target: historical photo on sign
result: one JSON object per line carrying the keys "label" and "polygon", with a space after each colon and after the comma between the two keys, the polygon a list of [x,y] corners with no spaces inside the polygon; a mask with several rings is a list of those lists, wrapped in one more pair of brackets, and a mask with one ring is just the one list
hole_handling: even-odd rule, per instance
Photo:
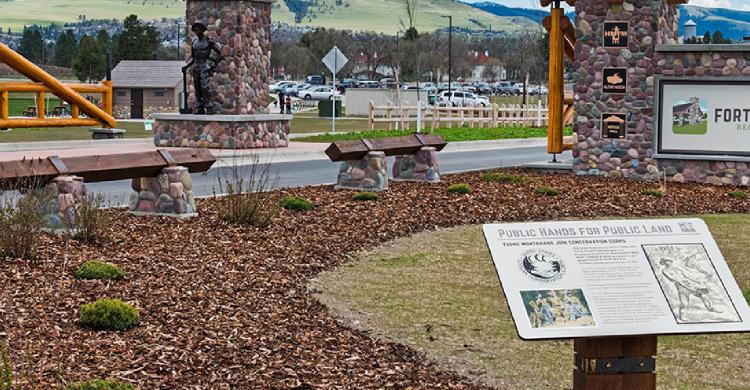
{"label": "historical photo on sign", "polygon": [[578,327],[596,326],[596,324],[582,289],[571,289],[569,290],[543,290],[519,291],[522,298],[531,327],[536,329],[547,328]]}
{"label": "historical photo on sign", "polygon": [[663,245],[641,245],[644,251],[677,323],[682,324],[736,322],[740,323],[741,319],[724,286],[703,244],[665,244]]}
{"label": "historical photo on sign", "polygon": [[602,116],[602,133],[605,138],[625,138],[626,134],[627,122],[627,115],[618,113],[603,113]]}
{"label": "historical photo on sign", "polygon": [[699,135],[706,134],[708,129],[708,105],[706,101],[702,100],[698,97],[692,97],[688,99],[682,99],[674,101],[672,109],[673,123],[672,129],[675,134],[690,134]]}
{"label": "historical photo on sign", "polygon": [[603,92],[608,93],[621,94],[625,94],[627,89],[627,68],[603,68]]}
{"label": "historical photo on sign", "polygon": [[628,48],[629,28],[629,22],[614,21],[612,22],[604,22],[604,47],[611,48]]}

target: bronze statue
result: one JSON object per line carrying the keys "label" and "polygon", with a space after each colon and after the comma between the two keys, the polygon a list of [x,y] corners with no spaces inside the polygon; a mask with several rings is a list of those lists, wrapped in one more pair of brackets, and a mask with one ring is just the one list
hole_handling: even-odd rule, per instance
{"label": "bronze statue", "polygon": [[[189,68],[193,67],[192,72],[193,82],[195,90],[196,104],[194,113],[200,115],[212,114],[212,106],[209,100],[209,79],[215,72],[218,65],[223,59],[223,57],[220,45],[208,38],[205,34],[208,29],[206,25],[200,22],[196,22],[192,26],[191,30],[195,33],[196,37],[193,41],[191,48],[191,58],[182,69],[183,73],[186,74]],[[211,55],[215,52],[215,56]]]}

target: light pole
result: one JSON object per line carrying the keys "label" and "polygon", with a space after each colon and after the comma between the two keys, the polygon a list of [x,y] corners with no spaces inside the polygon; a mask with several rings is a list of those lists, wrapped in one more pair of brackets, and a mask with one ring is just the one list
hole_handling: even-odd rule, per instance
{"label": "light pole", "polygon": [[452,78],[452,15],[444,15],[441,17],[449,19],[449,50],[448,57],[449,55],[448,62],[448,93],[449,91],[448,97],[450,101],[451,96]]}

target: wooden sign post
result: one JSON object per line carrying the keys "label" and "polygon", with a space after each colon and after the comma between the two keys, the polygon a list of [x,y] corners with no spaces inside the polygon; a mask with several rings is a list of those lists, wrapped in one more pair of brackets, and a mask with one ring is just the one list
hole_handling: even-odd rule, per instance
{"label": "wooden sign post", "polygon": [[651,336],[584,338],[574,340],[574,390],[652,390],[656,389],[655,357],[657,353],[657,336]]}

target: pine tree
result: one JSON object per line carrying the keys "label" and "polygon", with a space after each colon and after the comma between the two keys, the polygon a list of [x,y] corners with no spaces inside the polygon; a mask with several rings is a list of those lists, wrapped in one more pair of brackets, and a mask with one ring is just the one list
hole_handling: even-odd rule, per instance
{"label": "pine tree", "polygon": [[711,35],[709,31],[706,31],[706,32],[703,38],[703,43],[705,44],[709,44],[712,42],[711,37]]}
{"label": "pine tree", "polygon": [[37,29],[28,28],[24,30],[22,38],[18,48],[18,53],[35,64],[42,65],[45,58],[44,52],[45,48],[45,44],[41,34]]}
{"label": "pine tree", "polygon": [[105,54],[96,38],[89,36],[84,36],[80,42],[78,58],[73,62],[73,70],[79,80],[83,82],[98,82],[103,79],[106,73],[106,65]]}
{"label": "pine tree", "polygon": [[78,55],[78,43],[74,33],[70,30],[69,30],[60,34],[56,42],[56,48],[53,63],[57,66],[69,68],[72,67],[74,60]]}
{"label": "pine tree", "polygon": [[153,58],[160,46],[159,37],[159,32],[152,26],[145,25],[140,21],[136,15],[130,15],[124,21],[124,30],[114,38],[115,46],[115,57],[116,61],[127,60],[148,60]]}
{"label": "pine tree", "polygon": [[102,29],[98,31],[96,38],[100,46],[105,54],[112,54],[112,40],[109,34],[106,30]]}

